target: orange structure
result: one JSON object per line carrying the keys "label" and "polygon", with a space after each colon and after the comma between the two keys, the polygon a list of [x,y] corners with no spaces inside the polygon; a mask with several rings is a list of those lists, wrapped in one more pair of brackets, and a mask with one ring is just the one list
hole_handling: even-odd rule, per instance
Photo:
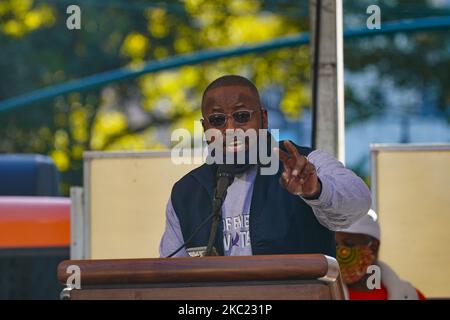
{"label": "orange structure", "polygon": [[0,197],[0,249],[25,248],[43,248],[66,247],[70,246],[70,199],[57,197],[30,197],[9,196],[5,197]]}

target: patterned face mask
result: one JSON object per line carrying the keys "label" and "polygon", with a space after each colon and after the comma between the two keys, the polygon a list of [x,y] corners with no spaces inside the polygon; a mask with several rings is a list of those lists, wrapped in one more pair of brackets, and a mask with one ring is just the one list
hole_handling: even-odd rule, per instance
{"label": "patterned face mask", "polygon": [[350,247],[346,246],[337,246],[337,259],[339,263],[343,280],[347,285],[356,283],[362,279],[366,275],[367,269],[370,265],[374,264],[375,260],[375,256],[369,244],[365,246]]}

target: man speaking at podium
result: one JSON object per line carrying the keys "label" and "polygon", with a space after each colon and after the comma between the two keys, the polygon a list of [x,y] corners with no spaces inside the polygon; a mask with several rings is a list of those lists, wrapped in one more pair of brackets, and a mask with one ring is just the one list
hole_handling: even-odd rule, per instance
{"label": "man speaking at podium", "polygon": [[[180,257],[189,256],[186,248],[203,247],[212,242],[217,254],[226,256],[247,255],[321,253],[334,257],[336,252],[334,230],[345,228],[367,213],[371,204],[370,192],[364,182],[355,174],[336,159],[327,153],[298,146],[288,141],[283,141],[276,150],[282,163],[274,174],[262,174],[260,162],[253,163],[246,158],[246,163],[232,165],[231,177],[219,206],[216,233],[212,232],[214,225],[210,218],[219,184],[220,164],[205,164],[187,174],[174,185],[166,208],[166,228],[160,243],[160,257]],[[261,103],[258,91],[252,82],[242,76],[226,75],[215,80],[205,89],[201,105],[203,118],[202,123],[204,130],[216,129],[225,137],[227,132],[240,129],[244,131],[268,129],[268,115]],[[253,146],[246,140],[244,144],[235,141],[223,144],[224,153],[229,153],[241,148],[247,150]]]}

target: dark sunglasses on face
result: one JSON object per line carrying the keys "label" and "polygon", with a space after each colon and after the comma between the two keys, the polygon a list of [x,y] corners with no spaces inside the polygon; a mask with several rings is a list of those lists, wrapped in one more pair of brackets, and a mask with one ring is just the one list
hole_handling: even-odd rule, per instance
{"label": "dark sunglasses on face", "polygon": [[252,114],[258,110],[239,110],[234,112],[230,115],[231,114],[219,113],[214,113],[208,116],[207,119],[210,124],[214,127],[222,127],[226,124],[229,117],[231,116],[235,122],[235,123],[239,124],[243,124],[248,123],[251,119]]}

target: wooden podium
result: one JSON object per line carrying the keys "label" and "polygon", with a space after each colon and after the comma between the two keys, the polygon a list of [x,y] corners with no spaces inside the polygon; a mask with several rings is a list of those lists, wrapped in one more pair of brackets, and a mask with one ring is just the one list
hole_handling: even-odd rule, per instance
{"label": "wooden podium", "polygon": [[79,267],[80,283],[79,289],[69,285],[61,292],[61,299],[139,299],[162,300],[291,300],[308,299],[315,300],[344,299],[344,293],[337,261],[333,258],[319,254],[285,255],[214,257],[106,260],[69,260],[61,262],[58,267],[58,280],[65,285],[74,277],[67,271]]}

